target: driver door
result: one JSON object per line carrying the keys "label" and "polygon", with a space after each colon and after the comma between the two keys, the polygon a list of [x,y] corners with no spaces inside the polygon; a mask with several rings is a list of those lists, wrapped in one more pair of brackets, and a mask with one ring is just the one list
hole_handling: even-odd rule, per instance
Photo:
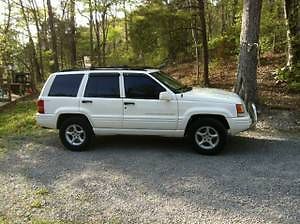
{"label": "driver door", "polygon": [[151,77],[145,74],[141,73],[124,73],[123,76],[124,83],[125,97],[123,101],[124,107],[124,113],[123,128],[128,129],[139,129],[162,130],[173,130],[177,129],[178,117],[178,110],[176,97],[174,96],[172,100],[168,101],[159,99],[159,94],[167,90]]}

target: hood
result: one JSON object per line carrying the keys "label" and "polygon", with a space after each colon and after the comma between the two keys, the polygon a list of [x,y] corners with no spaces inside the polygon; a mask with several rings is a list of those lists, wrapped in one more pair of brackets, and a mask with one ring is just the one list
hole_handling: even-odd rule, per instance
{"label": "hood", "polygon": [[219,89],[209,88],[194,88],[190,91],[186,92],[182,94],[182,98],[185,100],[195,101],[202,100],[219,103],[233,103],[231,104],[243,103],[242,99],[236,94],[235,93]]}

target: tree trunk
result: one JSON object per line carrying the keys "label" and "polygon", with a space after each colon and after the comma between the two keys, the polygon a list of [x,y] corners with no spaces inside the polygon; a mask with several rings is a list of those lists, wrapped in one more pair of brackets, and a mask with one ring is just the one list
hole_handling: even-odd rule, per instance
{"label": "tree trunk", "polygon": [[106,24],[105,26],[106,22],[106,12],[103,12],[101,16],[102,19],[101,20],[102,37],[102,66],[105,66],[106,62]]}
{"label": "tree trunk", "polygon": [[57,42],[57,38],[55,29],[54,24],[54,17],[52,9],[51,0],[47,0],[48,16],[49,23],[50,29],[51,38],[52,48],[52,52],[53,56],[52,57],[54,62],[53,65],[52,71],[58,71],[59,69],[58,57]]}
{"label": "tree trunk", "polygon": [[123,0],[123,4],[124,16],[124,23],[125,39],[125,45],[127,51],[129,47],[128,46],[128,24],[127,13],[126,4],[126,0]]}
{"label": "tree trunk", "polygon": [[93,39],[93,13],[92,0],[89,0],[89,31],[90,47],[90,55],[91,67],[93,67],[94,60]]}
{"label": "tree trunk", "polygon": [[192,0],[188,0],[189,7],[191,16],[191,32],[194,44],[195,50],[196,63],[196,67],[197,83],[200,83],[200,74],[199,57],[199,48],[198,31],[196,29],[197,25],[197,21],[195,16],[193,15],[192,4]]}
{"label": "tree trunk", "polygon": [[220,5],[221,3],[221,33],[223,36],[226,30],[225,15],[225,5],[224,0],[221,0]]}
{"label": "tree trunk", "polygon": [[70,37],[72,38],[70,38],[71,62],[71,67],[76,67],[76,32],[75,15],[75,0],[70,0]]}
{"label": "tree trunk", "polygon": [[[11,22],[12,4],[9,0],[7,2],[7,8],[8,12],[7,15],[7,19],[5,23],[5,26],[3,34],[8,34],[10,30],[11,26]],[[11,62],[11,53],[8,52],[6,47],[4,47],[0,53],[1,58],[0,59],[7,70],[8,66],[10,60]],[[0,71],[0,85],[4,84],[3,83],[3,72]],[[3,46],[7,46],[6,41],[7,43],[8,38],[9,37],[5,36]]]}
{"label": "tree trunk", "polygon": [[29,39],[30,49],[31,47],[32,60],[32,64],[35,71],[35,72],[32,73],[31,79],[31,83],[33,92],[37,92],[37,76],[41,76],[40,72],[40,68],[39,63],[37,57],[35,46],[29,26],[28,18],[25,12],[25,9],[22,0],[20,0],[21,12],[23,16],[23,18],[25,22],[26,27]]}
{"label": "tree trunk", "polygon": [[300,8],[300,4],[299,0],[284,0],[284,12],[286,21],[287,33],[287,44],[288,48],[287,57],[287,67],[291,70],[297,66],[299,66],[300,60]]}
{"label": "tree trunk", "polygon": [[231,7],[233,7],[232,12],[232,24],[231,24],[233,27],[236,23],[236,14],[238,9],[238,5],[239,1],[238,0],[234,0],[233,2],[233,6]]}
{"label": "tree trunk", "polygon": [[42,30],[42,34],[41,34],[44,48],[47,52],[50,49],[49,44],[50,46],[48,36],[48,26],[47,21],[48,19],[46,11],[47,11],[46,0],[42,0],[43,4],[43,9],[44,13],[42,13],[43,15],[43,19],[40,25],[40,26]]}
{"label": "tree trunk", "polygon": [[106,64],[106,50],[107,40],[109,24],[108,25],[107,11],[107,7],[109,6],[105,6],[105,8],[102,13],[101,18],[102,40],[102,65],[105,66]]}
{"label": "tree trunk", "polygon": [[207,2],[206,7],[206,9],[208,16],[207,20],[208,19],[207,23],[208,25],[208,40],[209,40],[211,39],[213,34],[212,29],[212,17],[211,10],[209,4],[211,3]]}
{"label": "tree trunk", "polygon": [[[100,14],[95,12],[95,27],[94,27],[96,38],[96,44],[97,60],[97,66],[101,66],[101,45],[100,28],[99,15]],[[98,4],[100,4],[96,1],[94,1],[94,6],[96,10],[98,8]]]}
{"label": "tree trunk", "polygon": [[244,99],[246,106],[250,112],[252,111],[251,106],[252,103],[257,103],[257,66],[258,62],[259,42],[260,19],[262,3],[262,0],[244,0],[243,7],[242,23],[240,39],[240,47],[239,62],[237,74],[237,82],[235,86],[235,92],[237,93]]}
{"label": "tree trunk", "polygon": [[38,42],[37,45],[38,47],[39,61],[41,73],[41,74],[42,75],[37,77],[37,81],[42,82],[40,81],[44,81],[44,71],[43,60],[42,43],[41,33],[40,24],[39,20],[40,18],[38,11],[38,8],[35,0],[31,0],[33,1],[30,1],[33,8],[32,10],[36,27],[37,33],[37,38]]}
{"label": "tree trunk", "polygon": [[209,60],[208,51],[207,35],[206,28],[205,11],[204,0],[198,0],[199,13],[200,19],[201,30],[202,36],[203,54],[203,65],[204,69],[203,80],[204,86],[209,86],[209,77],[208,58]]}

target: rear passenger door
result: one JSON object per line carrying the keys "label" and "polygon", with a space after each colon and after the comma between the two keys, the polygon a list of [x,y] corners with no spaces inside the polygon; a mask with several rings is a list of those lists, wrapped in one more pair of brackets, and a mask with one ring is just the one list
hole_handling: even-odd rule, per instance
{"label": "rear passenger door", "polygon": [[94,128],[122,128],[123,114],[123,105],[122,100],[120,96],[120,73],[112,73],[106,72],[104,73],[90,73],[89,75],[83,95],[80,101],[80,110],[86,114],[88,114],[90,118]]}

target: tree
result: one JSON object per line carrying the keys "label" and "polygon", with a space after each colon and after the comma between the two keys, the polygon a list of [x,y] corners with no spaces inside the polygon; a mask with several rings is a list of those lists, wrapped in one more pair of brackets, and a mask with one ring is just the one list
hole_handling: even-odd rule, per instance
{"label": "tree", "polygon": [[106,52],[107,40],[110,22],[108,16],[109,11],[111,6],[115,3],[115,0],[114,1],[102,0],[95,0],[94,2],[95,14],[95,31],[96,39],[97,61],[98,65],[100,65],[105,66],[106,62]]}
{"label": "tree", "polygon": [[157,66],[158,65],[179,61],[186,61],[192,59],[191,48],[191,44],[195,45],[191,41],[190,13],[185,10],[179,10],[175,6],[159,3],[150,3],[145,6],[141,6],[131,14],[129,21],[129,35],[130,43],[134,56],[133,60],[131,60],[137,64]]}
{"label": "tree", "polygon": [[257,67],[258,59],[259,41],[260,21],[260,17],[262,4],[262,0],[244,0],[243,5],[242,25],[241,29],[240,42],[240,47],[239,62],[237,74],[237,82],[235,88],[235,92],[239,94],[244,100],[247,108],[251,112],[251,103],[257,103]]}
{"label": "tree", "polygon": [[39,65],[41,72],[41,76],[39,76],[37,77],[37,81],[42,82],[40,81],[44,80],[44,70],[43,61],[42,42],[42,38],[41,36],[42,34],[40,26],[41,22],[40,21],[40,16],[36,1],[37,0],[31,0],[29,1],[32,8],[31,9],[33,16],[34,21],[35,23],[37,34],[37,44],[39,60]]}
{"label": "tree", "polygon": [[226,23],[225,19],[226,21],[225,15],[226,11],[225,13],[225,4],[224,0],[222,0],[220,1],[221,13],[221,33],[223,36],[226,30]]}
{"label": "tree", "polygon": [[125,46],[127,51],[128,49],[128,40],[129,42],[128,35],[128,19],[126,6],[126,2],[128,2],[128,0],[123,0],[123,4],[124,20],[124,26],[125,42]]}
{"label": "tree", "polygon": [[286,21],[287,33],[287,44],[288,48],[287,57],[287,67],[290,71],[294,69],[296,66],[300,66],[300,13],[300,4],[299,0],[284,0],[284,12]]}
{"label": "tree", "polygon": [[54,62],[53,65],[52,71],[58,71],[59,69],[58,57],[57,42],[57,38],[54,23],[54,15],[52,9],[51,0],[47,0],[48,16],[49,17],[48,19],[49,21],[50,31],[52,47],[52,57]]}
{"label": "tree", "polygon": [[197,26],[197,20],[194,14],[193,9],[192,0],[188,0],[189,10],[190,8],[191,20],[191,32],[194,44],[195,49],[196,67],[197,82],[199,82],[200,76],[199,56],[199,42]]}
{"label": "tree", "polygon": [[94,61],[94,53],[93,36],[93,28],[94,24],[93,19],[93,7],[92,0],[89,0],[88,5],[89,3],[89,34],[90,50],[90,55],[91,67],[93,67]]}
{"label": "tree", "polygon": [[34,70],[32,73],[32,81],[31,79],[32,84],[32,88],[35,93],[37,91],[36,86],[37,88],[37,77],[41,77],[40,68],[40,67],[37,56],[35,44],[33,40],[33,37],[30,28],[28,15],[26,14],[24,5],[22,0],[19,0],[22,15],[24,20],[28,35],[29,39],[29,44],[31,52],[32,58],[33,59],[31,59]]}
{"label": "tree", "polygon": [[209,73],[208,62],[209,64],[208,48],[207,35],[206,26],[205,11],[204,0],[198,0],[199,14],[200,18],[200,22],[202,37],[203,56],[203,66],[204,70],[203,79],[204,86],[208,86],[209,84]]}
{"label": "tree", "polygon": [[231,21],[232,19],[232,24],[230,25],[234,26],[236,23],[236,15],[238,7],[238,5],[239,1],[237,0],[233,0],[232,9],[232,17]]}
{"label": "tree", "polygon": [[107,39],[109,26],[108,15],[108,11],[112,3],[109,2],[111,1],[106,2],[106,0],[103,2],[103,6],[102,9],[103,9],[101,13],[101,23],[102,39],[102,65],[105,66],[106,64],[106,51]]}
{"label": "tree", "polygon": [[71,67],[75,67],[76,65],[76,32],[75,15],[75,0],[70,0],[70,47],[71,55],[70,59],[71,63]]}
{"label": "tree", "polygon": [[[7,16],[5,21],[4,22],[3,26],[0,26],[0,67],[2,64],[5,68],[4,69],[5,71],[8,67],[8,63],[9,64],[11,60],[12,50],[13,50],[10,41],[11,43],[11,33],[12,35],[11,28],[11,18],[12,6],[12,2],[9,0],[5,3],[7,3]],[[3,79],[3,72],[0,72],[0,85],[2,85]]]}

